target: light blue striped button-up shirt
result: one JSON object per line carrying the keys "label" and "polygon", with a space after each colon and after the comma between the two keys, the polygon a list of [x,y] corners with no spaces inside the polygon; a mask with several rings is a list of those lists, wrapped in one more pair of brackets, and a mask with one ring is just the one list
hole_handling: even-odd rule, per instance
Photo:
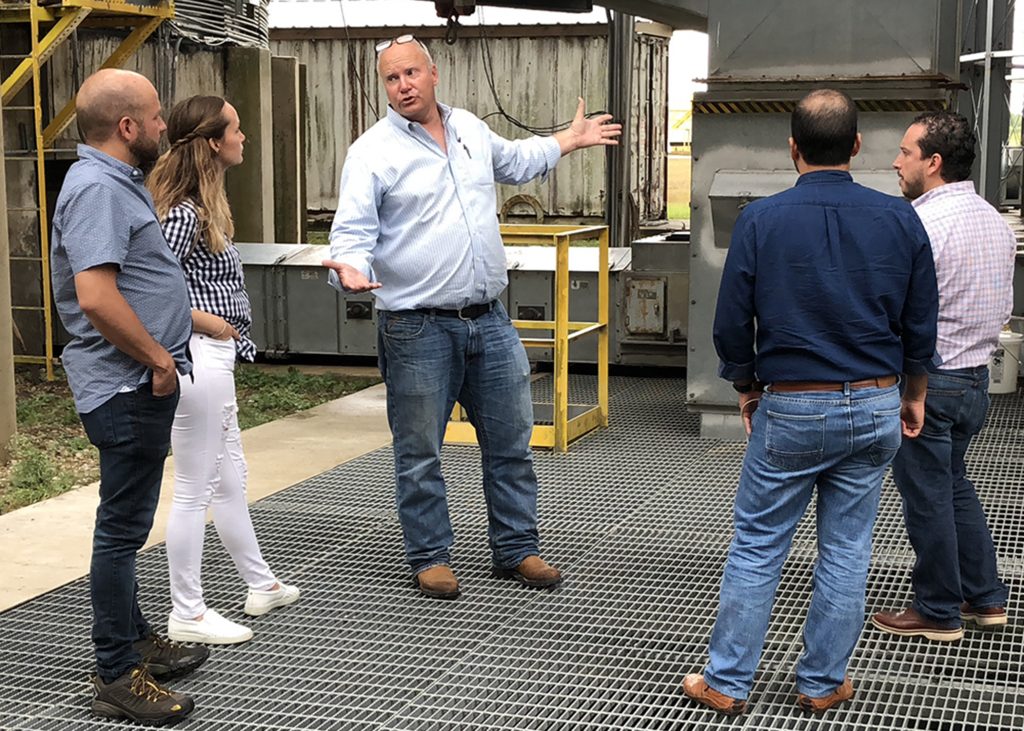
{"label": "light blue striped button-up shirt", "polygon": [[[373,291],[378,309],[392,311],[431,307],[452,309],[492,301],[507,285],[507,266],[497,220],[495,182],[521,184],[551,171],[562,156],[556,139],[544,136],[511,142],[495,134],[485,123],[470,112],[439,105],[445,128],[447,156],[424,128],[388,108],[387,115],[357,139],[350,148],[343,168],[339,203],[330,234],[332,259],[352,266],[383,286]],[[332,286],[341,287],[334,271],[329,272]]]}

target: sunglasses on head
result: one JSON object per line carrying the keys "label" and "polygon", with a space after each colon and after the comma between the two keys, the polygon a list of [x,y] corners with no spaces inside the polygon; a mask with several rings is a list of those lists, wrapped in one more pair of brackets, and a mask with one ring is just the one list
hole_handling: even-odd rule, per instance
{"label": "sunglasses on head", "polygon": [[394,44],[404,44],[412,42],[416,42],[423,48],[423,44],[411,34],[405,34],[396,38],[379,42],[375,46],[375,50],[378,55],[380,54]]}

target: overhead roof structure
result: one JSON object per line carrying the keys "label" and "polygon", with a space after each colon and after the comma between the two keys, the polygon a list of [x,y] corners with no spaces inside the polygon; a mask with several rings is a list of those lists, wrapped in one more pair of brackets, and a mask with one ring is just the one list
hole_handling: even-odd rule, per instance
{"label": "overhead roof structure", "polygon": [[[446,21],[438,16],[431,0],[270,0],[268,10],[270,28],[325,28],[346,27],[353,28],[399,26],[443,26]],[[483,15],[487,25],[570,25],[603,23],[607,21],[606,8],[667,24],[676,29],[706,30],[708,0],[613,0],[599,4],[584,12],[564,12],[491,6],[487,0],[478,3],[483,9]],[[480,22],[471,17],[464,20],[467,25]],[[500,0],[502,4],[510,4],[513,0]]]}

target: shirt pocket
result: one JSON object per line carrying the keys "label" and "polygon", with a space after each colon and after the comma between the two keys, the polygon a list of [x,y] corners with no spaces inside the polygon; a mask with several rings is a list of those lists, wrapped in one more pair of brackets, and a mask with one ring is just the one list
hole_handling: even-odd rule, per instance
{"label": "shirt pocket", "polygon": [[789,414],[768,410],[766,422],[766,455],[768,462],[781,469],[789,471],[801,471],[809,469],[821,463],[824,455],[826,414]]}

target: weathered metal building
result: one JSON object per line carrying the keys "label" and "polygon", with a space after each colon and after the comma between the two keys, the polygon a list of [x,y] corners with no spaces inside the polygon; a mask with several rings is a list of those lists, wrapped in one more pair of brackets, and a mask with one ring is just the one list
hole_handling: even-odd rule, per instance
{"label": "weathered metal building", "polygon": [[[403,25],[359,25],[361,17],[347,17],[348,27],[330,27],[336,21],[330,14],[282,13],[271,17],[270,46],[274,55],[293,56],[306,66],[309,92],[307,198],[309,210],[330,211],[336,207],[340,175],[348,145],[383,114],[388,102],[376,74],[375,42],[412,31],[427,44],[439,68],[438,99],[484,117],[497,133],[512,139],[528,135],[498,114],[485,66],[489,61],[495,94],[506,112],[533,127],[544,128],[572,119],[578,95],[584,97],[589,112],[608,108],[608,27],[603,12],[580,16],[564,15],[540,25],[465,25],[454,46],[443,43],[444,28],[436,17],[429,27],[408,27],[409,18],[399,12]],[[666,211],[668,26],[640,23],[634,48],[631,188],[639,221],[665,218]],[[605,211],[605,157],[593,151],[564,160],[546,182],[534,182],[522,187],[498,186],[499,207],[519,216],[540,213],[545,220],[603,218]],[[298,7],[338,6],[314,0],[293,4]],[[433,12],[429,3],[372,3],[376,5],[421,5]],[[349,3],[352,8],[370,3]],[[543,19],[544,12],[530,16]],[[483,17],[490,24],[491,12]]]}

